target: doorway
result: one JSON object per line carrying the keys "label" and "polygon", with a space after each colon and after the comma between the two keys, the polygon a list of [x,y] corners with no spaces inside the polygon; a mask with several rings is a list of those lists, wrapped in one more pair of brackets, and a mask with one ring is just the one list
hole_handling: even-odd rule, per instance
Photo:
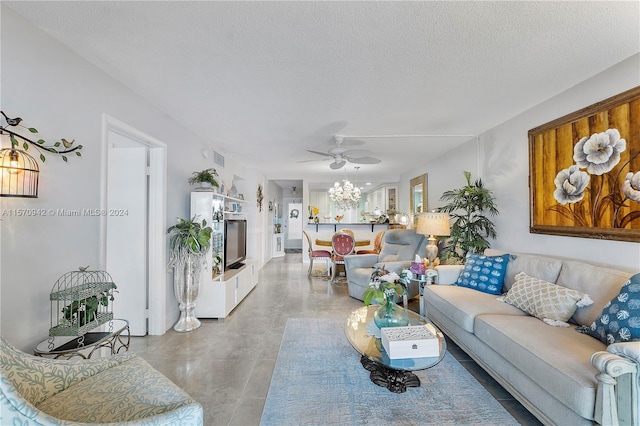
{"label": "doorway", "polygon": [[306,218],[302,205],[302,200],[298,199],[286,199],[284,200],[286,208],[285,210],[284,227],[285,234],[284,247],[285,251],[292,251],[297,252],[302,250],[302,238],[303,222]]}
{"label": "doorway", "polygon": [[129,320],[131,335],[162,334],[166,331],[166,247],[164,230],[166,219],[166,145],[135,129],[105,114],[103,118],[103,179],[101,227],[101,256],[103,267],[111,276],[118,287],[114,305],[114,317]]}

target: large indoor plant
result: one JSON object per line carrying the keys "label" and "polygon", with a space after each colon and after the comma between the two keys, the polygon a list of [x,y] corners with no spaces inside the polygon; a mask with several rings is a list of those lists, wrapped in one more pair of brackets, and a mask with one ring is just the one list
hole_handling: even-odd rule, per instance
{"label": "large indoor plant", "polygon": [[481,179],[471,182],[471,173],[465,170],[464,175],[468,184],[460,188],[444,192],[439,200],[449,202],[437,211],[450,213],[451,222],[451,235],[444,245],[442,257],[448,262],[459,263],[463,262],[468,252],[481,253],[490,246],[488,239],[493,239],[497,236],[494,224],[489,217],[498,216],[498,212],[492,192],[485,187]]}
{"label": "large indoor plant", "polygon": [[177,224],[169,227],[167,231],[170,236],[169,244],[170,254],[169,267],[174,267],[174,289],[176,298],[180,305],[180,317],[177,323],[173,327],[175,331],[182,332],[194,330],[200,326],[200,322],[194,315],[195,303],[199,293],[199,283],[201,267],[205,261],[205,257],[209,249],[212,229],[203,219],[200,223],[195,217],[191,219],[179,218]]}

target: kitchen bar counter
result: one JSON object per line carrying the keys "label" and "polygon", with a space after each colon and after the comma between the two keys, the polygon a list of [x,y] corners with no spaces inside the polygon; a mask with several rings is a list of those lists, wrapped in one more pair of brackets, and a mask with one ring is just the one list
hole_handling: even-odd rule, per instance
{"label": "kitchen bar counter", "polygon": [[355,223],[337,222],[334,221],[330,222],[324,222],[316,223],[310,222],[306,225],[315,227],[316,232],[319,232],[319,227],[332,227],[335,233],[338,229],[347,228],[354,226],[367,226],[371,228],[371,232],[373,232],[375,227],[379,228],[379,230],[383,230],[388,228],[390,224],[388,223],[381,223],[359,222]]}

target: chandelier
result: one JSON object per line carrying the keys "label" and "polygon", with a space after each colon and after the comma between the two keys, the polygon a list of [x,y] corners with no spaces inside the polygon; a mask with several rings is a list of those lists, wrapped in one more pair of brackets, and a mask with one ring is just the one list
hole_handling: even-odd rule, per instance
{"label": "chandelier", "polygon": [[356,187],[348,180],[344,178],[342,187],[338,182],[335,182],[334,187],[329,189],[329,197],[335,203],[338,208],[345,209],[349,209],[358,205],[361,197],[361,193],[360,189]]}

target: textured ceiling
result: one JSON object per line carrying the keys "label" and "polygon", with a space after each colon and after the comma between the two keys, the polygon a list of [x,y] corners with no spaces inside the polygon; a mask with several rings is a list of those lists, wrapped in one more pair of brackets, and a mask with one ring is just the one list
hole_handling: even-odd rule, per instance
{"label": "textured ceiling", "polygon": [[640,2],[431,2],[113,2],[4,2],[2,2],[201,136],[224,153],[260,170],[270,179],[298,179],[303,177],[331,182],[345,173],[329,169],[329,161],[297,162],[321,158],[305,150],[325,151],[331,147],[333,134],[355,135],[383,162],[376,165],[363,165],[359,171],[362,180],[395,181],[400,174],[474,136],[367,137],[385,135],[477,135],[640,51]]}

